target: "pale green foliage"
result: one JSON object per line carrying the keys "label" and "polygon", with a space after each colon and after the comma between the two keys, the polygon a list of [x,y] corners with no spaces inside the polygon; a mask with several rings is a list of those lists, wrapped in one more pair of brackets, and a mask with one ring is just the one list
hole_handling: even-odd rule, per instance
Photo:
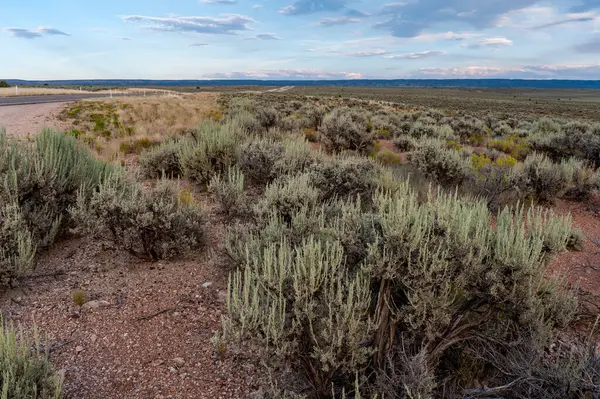
{"label": "pale green foliage", "polygon": [[562,161],[560,165],[567,177],[569,188],[567,194],[578,199],[585,199],[596,189],[600,188],[600,172],[586,162],[573,157]]}
{"label": "pale green foliage", "polygon": [[237,126],[232,123],[224,124],[220,129],[198,129],[195,142],[190,142],[181,149],[180,158],[181,168],[184,176],[203,184],[208,184],[214,175],[224,173],[228,167],[234,165],[236,158],[236,150],[238,143],[238,133]]}
{"label": "pale green foliage", "polygon": [[144,255],[154,260],[168,258],[178,255],[202,243],[204,215],[202,210],[196,203],[180,199],[177,183],[164,179],[159,181],[155,187],[144,191],[140,185],[119,174],[113,174],[90,195],[83,191],[79,192],[76,205],[71,210],[71,216],[77,222],[75,232],[96,236],[108,233],[115,242],[136,255]]}
{"label": "pale green foliage", "polygon": [[35,348],[33,352],[21,333],[11,325],[5,326],[4,320],[0,316],[0,396],[4,399],[62,399],[62,378],[54,373],[48,359],[40,350],[40,343],[36,336]]}
{"label": "pale green foliage", "polygon": [[140,155],[139,162],[142,174],[146,178],[153,179],[162,177],[163,175],[169,177],[179,177],[183,174],[180,162],[180,156],[182,149],[189,143],[185,140],[177,141],[171,140],[159,145],[144,152]]}
{"label": "pale green foliage", "polygon": [[542,202],[550,202],[555,198],[564,193],[568,187],[569,181],[572,177],[568,175],[570,169],[561,167],[561,165],[553,163],[548,157],[543,154],[537,153],[532,153],[524,160],[524,170],[528,179],[529,188],[537,199]]}
{"label": "pale green foliage", "polygon": [[418,145],[416,140],[412,137],[407,135],[400,135],[393,139],[394,146],[395,145],[401,152],[406,152],[414,150]]}
{"label": "pale green foliage", "polygon": [[325,116],[318,131],[321,135],[324,148],[328,151],[335,152],[341,152],[345,150],[355,151],[365,153],[373,143],[374,134],[369,131],[367,116],[357,110],[353,110],[344,108],[337,108]]}
{"label": "pale green foliage", "polygon": [[244,191],[245,183],[244,174],[236,167],[229,167],[226,175],[217,175],[212,178],[208,188],[209,191],[214,194],[223,211],[228,215],[242,214],[246,211],[247,203]]}
{"label": "pale green foliage", "polygon": [[272,183],[267,186],[263,198],[255,205],[255,212],[261,218],[265,218],[273,212],[288,221],[292,216],[296,212],[304,207],[312,207],[316,206],[319,200],[319,190],[312,185],[309,174],[302,174],[293,177],[289,177]]}
{"label": "pale green foliage", "polygon": [[275,168],[275,164],[281,157],[285,150],[282,144],[271,139],[267,138],[256,138],[245,142],[240,145],[237,152],[237,161],[239,166],[244,173],[252,182],[265,185],[271,181],[276,177]]}
{"label": "pale green foliage", "polygon": [[88,192],[92,191],[113,168],[93,158],[89,152],[80,146],[75,138],[45,129],[31,141],[19,143],[8,138],[4,132],[0,132],[0,215],[0,285],[7,284],[33,267],[36,252],[51,245],[69,220],[67,210],[75,201],[78,189]]}
{"label": "pale green foliage", "polygon": [[[369,365],[378,375],[376,392],[393,392],[400,397],[435,397],[441,388],[457,386],[462,372],[452,359],[465,357],[483,345],[486,351],[499,350],[500,343],[516,341],[521,334],[533,334],[542,346],[549,345],[554,329],[566,325],[575,313],[575,300],[558,285],[545,279],[545,267],[554,253],[566,250],[577,233],[572,231],[570,217],[555,217],[551,211],[520,206],[499,212],[493,228],[491,214],[485,201],[467,201],[440,191],[430,191],[424,203],[407,183],[395,181],[389,171],[379,176],[385,186],[374,197],[370,213],[359,201],[320,205],[305,175],[268,187],[255,229],[232,231],[228,249],[240,268],[231,276],[227,318],[224,323],[224,337],[258,345],[269,365],[280,372],[290,369],[306,378],[314,395],[325,397],[332,394],[330,382],[334,382],[336,395],[350,388],[355,375]],[[338,345],[341,334],[356,344]],[[448,373],[443,381],[436,379],[443,368]],[[328,329],[328,320],[335,320],[338,329]],[[487,366],[492,370],[499,364],[490,358]],[[332,319],[333,310],[339,317]]]}
{"label": "pale green foliage", "polygon": [[321,198],[325,200],[332,199],[336,197],[340,198],[355,197],[359,194],[365,201],[369,201],[371,196],[375,190],[378,173],[377,165],[370,159],[358,157],[339,156],[330,158],[325,162],[315,165],[310,172],[311,180],[312,184],[318,188],[321,193]]}
{"label": "pale green foliage", "polygon": [[302,371],[318,393],[328,394],[333,377],[351,376],[368,362],[373,350],[366,345],[375,326],[368,316],[370,301],[369,276],[364,273],[349,275],[343,264],[343,251],[339,243],[322,242],[308,237],[305,242],[295,249],[285,242],[269,245],[259,259],[249,259],[244,269],[233,274],[229,280],[228,315],[224,322],[224,336],[241,340],[249,339],[256,342],[265,352],[265,356],[274,367],[284,368],[288,365]]}
{"label": "pale green foliage", "polygon": [[0,286],[5,286],[10,285],[13,279],[20,277],[31,270],[34,265],[36,250],[36,244],[18,205],[16,204],[9,204],[0,209]]}
{"label": "pale green foliage", "polygon": [[409,154],[409,161],[420,171],[427,177],[444,186],[456,186],[462,183],[468,176],[470,172],[470,165],[468,160],[464,158],[461,152],[447,148],[443,142],[434,139],[419,141],[417,149]]}

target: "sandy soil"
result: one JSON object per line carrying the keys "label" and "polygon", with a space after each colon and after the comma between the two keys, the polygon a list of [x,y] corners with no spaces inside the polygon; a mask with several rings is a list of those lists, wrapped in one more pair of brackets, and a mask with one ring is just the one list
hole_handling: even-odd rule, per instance
{"label": "sandy soil", "polygon": [[22,105],[0,107],[0,126],[5,128],[8,135],[19,137],[21,138],[36,134],[41,129],[45,127],[62,130],[68,127],[65,123],[58,120],[57,116],[66,104],[64,103],[48,103],[44,104]]}

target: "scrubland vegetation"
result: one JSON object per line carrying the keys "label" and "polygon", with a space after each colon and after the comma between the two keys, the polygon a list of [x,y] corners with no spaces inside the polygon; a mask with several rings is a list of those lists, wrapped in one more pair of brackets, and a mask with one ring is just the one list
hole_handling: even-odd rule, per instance
{"label": "scrubland vegetation", "polygon": [[[218,110],[174,102],[163,112],[164,104],[80,103],[66,111],[68,117],[89,127],[77,134],[45,131],[25,143],[0,135],[0,281],[5,287],[33,269],[40,254],[62,235],[71,234],[107,239],[136,256],[152,260],[167,259],[203,250],[206,223],[212,223],[199,196],[210,196],[227,221],[227,234],[221,245],[224,266],[230,271],[225,318],[213,341],[218,362],[243,350],[256,356],[264,368],[261,397],[354,398],[576,398],[600,396],[600,359],[593,329],[582,340],[571,330],[580,309],[575,292],[561,281],[548,278],[546,268],[556,254],[580,249],[584,238],[569,216],[559,216],[550,209],[554,200],[564,196],[580,201],[597,194],[600,184],[600,124],[546,117],[514,118],[501,114],[470,115],[357,100],[262,95],[221,95]],[[133,163],[100,161],[91,153],[114,142],[122,143],[121,152],[134,158]],[[39,373],[17,372],[24,384],[40,383]],[[180,128],[170,119],[185,115],[195,129]],[[152,110],[161,116],[154,133],[136,133],[156,120]],[[152,144],[135,144],[146,137]],[[37,365],[38,356],[25,361]],[[44,384],[51,373],[44,368]]]}

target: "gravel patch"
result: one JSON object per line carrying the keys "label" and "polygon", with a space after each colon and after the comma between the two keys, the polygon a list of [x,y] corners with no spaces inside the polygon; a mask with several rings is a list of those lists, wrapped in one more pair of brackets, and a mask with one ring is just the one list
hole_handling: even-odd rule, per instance
{"label": "gravel patch", "polygon": [[65,103],[48,103],[44,104],[22,105],[0,107],[0,126],[5,128],[8,135],[22,138],[36,134],[43,128],[50,128],[59,130],[63,130],[68,127],[66,123],[58,120],[57,116],[66,105]]}

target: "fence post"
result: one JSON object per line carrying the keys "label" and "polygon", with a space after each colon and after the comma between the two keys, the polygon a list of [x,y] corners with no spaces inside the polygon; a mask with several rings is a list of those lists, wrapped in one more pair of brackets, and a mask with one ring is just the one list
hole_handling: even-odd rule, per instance
{"label": "fence post", "polygon": [[18,87],[19,86],[15,85],[16,95],[17,97],[19,94]]}

